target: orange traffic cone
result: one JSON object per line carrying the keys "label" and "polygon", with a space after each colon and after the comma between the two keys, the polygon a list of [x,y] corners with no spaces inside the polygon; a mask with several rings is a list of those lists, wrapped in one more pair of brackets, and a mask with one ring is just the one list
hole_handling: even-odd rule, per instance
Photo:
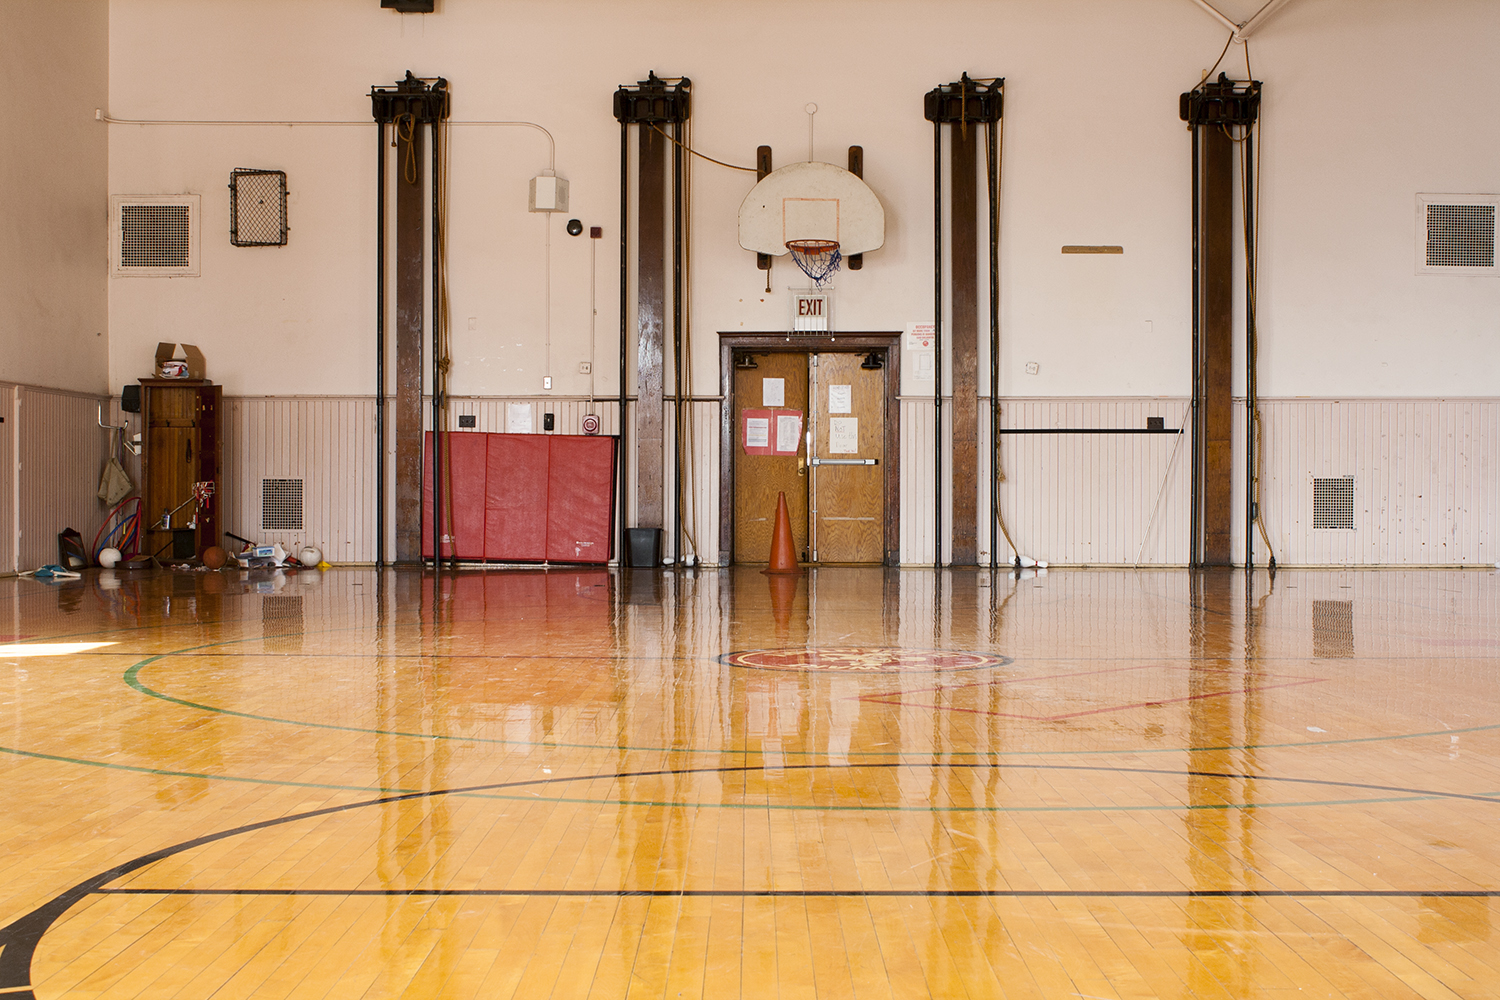
{"label": "orange traffic cone", "polygon": [[774,522],[768,567],[764,572],[768,574],[788,574],[795,575],[800,573],[795,551],[794,542],[790,526],[788,509],[784,491],[778,494],[778,502]]}

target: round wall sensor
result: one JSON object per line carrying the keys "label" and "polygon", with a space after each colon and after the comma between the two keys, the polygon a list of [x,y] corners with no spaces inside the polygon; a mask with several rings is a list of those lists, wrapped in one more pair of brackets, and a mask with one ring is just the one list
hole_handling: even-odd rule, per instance
{"label": "round wall sensor", "polygon": [[566,230],[569,235],[574,236],[580,235],[584,227],[579,219],[570,219],[567,224]]}

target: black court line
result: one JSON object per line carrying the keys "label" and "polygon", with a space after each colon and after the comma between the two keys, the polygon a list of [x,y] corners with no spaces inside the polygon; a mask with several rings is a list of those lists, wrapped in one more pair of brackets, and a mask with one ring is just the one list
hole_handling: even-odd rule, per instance
{"label": "black court line", "polygon": [[[707,768],[670,768],[520,780],[389,795],[277,817],[193,838],[140,856],[83,880],[0,929],[0,994],[14,994],[21,1000],[31,995],[31,964],[41,937],[76,903],[105,889],[109,883],[166,858],[225,839],[291,823],[360,809],[441,796],[578,782],[703,774],[765,773],[765,767],[738,765]],[[954,762],[935,760],[931,763],[893,762],[841,765],[819,764],[791,764],[781,767],[782,772],[803,771],[939,767],[972,769],[1073,771],[1234,779],[1362,789],[1500,805],[1500,797],[1363,783],[1211,771],[1018,763],[986,761]]]}
{"label": "black court line", "polygon": [[1277,889],[1169,890],[699,890],[565,889],[288,889],[188,889],[119,887],[94,890],[93,895],[192,896],[432,897],[691,898],[1037,898],[1148,898],[1171,899],[1213,898],[1237,899],[1242,898],[1500,898],[1500,890],[1281,890]]}

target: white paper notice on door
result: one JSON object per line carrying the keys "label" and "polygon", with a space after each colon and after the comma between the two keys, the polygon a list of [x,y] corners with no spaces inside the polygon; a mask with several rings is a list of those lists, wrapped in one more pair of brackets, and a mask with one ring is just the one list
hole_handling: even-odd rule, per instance
{"label": "white paper notice on door", "polygon": [[830,384],[828,388],[829,392],[829,414],[852,413],[852,385]]}
{"label": "white paper notice on door", "polygon": [[829,421],[829,454],[854,454],[858,452],[858,418],[852,417],[832,417]]}
{"label": "white paper notice on door", "polygon": [[776,443],[774,451],[779,454],[794,454],[798,451],[801,435],[801,414],[778,414],[776,418]]}
{"label": "white paper notice on door", "polygon": [[781,378],[763,378],[762,393],[763,397],[761,406],[766,408],[781,407],[785,405],[785,380]]}
{"label": "white paper notice on door", "polygon": [[745,423],[745,447],[750,448],[762,448],[769,447],[769,428],[770,420],[766,418],[746,418]]}
{"label": "white paper notice on door", "polygon": [[533,432],[532,415],[532,404],[524,402],[512,402],[508,404],[507,421],[507,432],[514,434],[528,434]]}

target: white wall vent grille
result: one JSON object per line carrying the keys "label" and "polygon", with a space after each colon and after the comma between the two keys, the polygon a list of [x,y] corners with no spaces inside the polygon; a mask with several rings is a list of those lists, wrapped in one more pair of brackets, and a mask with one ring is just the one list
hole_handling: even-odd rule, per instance
{"label": "white wall vent grille", "polygon": [[200,195],[121,196],[111,196],[111,272],[117,276],[195,276],[199,274],[199,231]]}
{"label": "white wall vent grille", "polygon": [[1496,267],[1495,246],[1496,208],[1500,198],[1492,195],[1453,195],[1426,194],[1418,196],[1418,271],[1424,273],[1473,273],[1477,269],[1493,271]]}
{"label": "white wall vent grille", "polygon": [[303,479],[262,479],[262,511],[261,524],[262,530],[277,531],[303,531]]}
{"label": "white wall vent grille", "polygon": [[1346,476],[1334,478],[1313,478],[1313,504],[1314,510],[1313,525],[1314,529],[1354,529],[1354,476]]}

